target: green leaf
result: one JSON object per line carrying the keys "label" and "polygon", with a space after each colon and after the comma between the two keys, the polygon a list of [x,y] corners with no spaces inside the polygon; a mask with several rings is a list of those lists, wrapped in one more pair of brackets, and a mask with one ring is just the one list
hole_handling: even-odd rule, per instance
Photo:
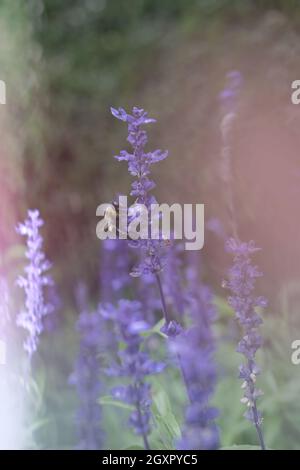
{"label": "green leaf", "polygon": [[121,408],[132,411],[134,408],[133,406],[120,401],[115,400],[110,396],[104,396],[99,399],[98,403],[104,406],[114,406],[120,408]]}
{"label": "green leaf", "polygon": [[158,425],[162,442],[164,442],[166,448],[172,448],[174,441],[180,437],[180,427],[174,414],[167,393],[161,388],[155,392],[153,399],[153,409],[154,417]]}
{"label": "green leaf", "polygon": [[34,421],[28,429],[29,434],[30,433],[33,433],[42,428],[48,425],[51,421],[51,419],[49,418],[45,418],[43,419],[39,419],[41,420]]}
{"label": "green leaf", "polygon": [[145,331],[146,332],[142,333],[142,336],[146,337],[150,336],[154,334],[159,334],[157,335],[164,337],[162,338],[166,338],[166,335],[165,335],[160,331],[163,326],[165,322],[166,321],[162,318],[159,322],[154,325],[152,329]]}

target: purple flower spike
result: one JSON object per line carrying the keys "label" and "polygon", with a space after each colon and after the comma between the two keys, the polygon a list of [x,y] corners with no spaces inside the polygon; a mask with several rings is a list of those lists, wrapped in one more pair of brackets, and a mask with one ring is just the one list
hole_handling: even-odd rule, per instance
{"label": "purple flower spike", "polygon": [[44,292],[45,287],[53,285],[53,280],[47,273],[51,266],[50,262],[46,258],[42,250],[43,240],[39,230],[43,223],[38,210],[28,210],[28,217],[24,223],[18,225],[17,232],[23,236],[27,237],[27,244],[26,257],[30,263],[24,268],[25,275],[18,278],[17,283],[25,292],[25,308],[17,315],[17,325],[22,327],[28,331],[27,337],[24,343],[24,349],[28,354],[30,359],[37,349],[39,341],[39,337],[44,328],[43,320],[45,316],[49,314],[53,311],[53,306],[49,303],[45,303]]}
{"label": "purple flower spike", "polygon": [[116,364],[109,368],[108,373],[111,376],[128,377],[130,381],[129,385],[115,387],[112,391],[113,397],[133,406],[134,408],[130,416],[129,423],[134,430],[136,434],[142,436],[145,448],[150,449],[149,445],[148,436],[150,432],[151,408],[151,385],[144,380],[150,375],[159,373],[164,369],[164,365],[151,360],[147,352],[141,351],[141,347],[143,343],[140,334],[148,329],[148,324],[144,321],[142,313],[142,306],[138,301],[120,300],[117,306],[107,305],[101,307],[102,316],[107,320],[113,320],[117,330],[117,335],[120,341],[126,344],[125,350],[119,351],[119,355],[120,363]]}
{"label": "purple flower spike", "polygon": [[259,250],[253,242],[246,243],[232,238],[227,241],[226,246],[227,251],[233,254],[234,260],[233,264],[228,273],[228,280],[224,282],[224,287],[228,288],[231,292],[231,296],[228,297],[228,302],[235,312],[237,319],[243,330],[243,336],[238,345],[237,351],[245,356],[246,360],[244,364],[240,366],[239,376],[243,381],[242,388],[244,392],[241,402],[247,406],[247,410],[244,416],[254,424],[256,428],[262,449],[265,449],[264,441],[261,428],[262,422],[262,416],[257,407],[257,399],[263,394],[256,386],[257,376],[261,373],[255,361],[255,356],[257,351],[262,345],[262,338],[257,329],[263,321],[256,311],[257,307],[264,308],[267,304],[266,298],[260,297],[256,297],[254,294],[256,279],[262,276],[257,267],[252,264],[251,260],[251,256]]}
{"label": "purple flower spike", "polygon": [[101,390],[100,376],[101,366],[99,356],[103,347],[103,319],[98,312],[90,312],[85,309],[81,312],[76,326],[80,336],[80,348],[74,371],[70,378],[70,383],[76,386],[80,403],[77,415],[77,426],[79,441],[78,448],[81,450],[98,450],[102,449],[103,443],[103,435],[101,427],[101,408],[98,402]]}
{"label": "purple flower spike", "polygon": [[[155,186],[155,183],[149,177],[152,164],[159,162],[169,156],[167,151],[156,150],[149,152],[144,151],[148,140],[147,133],[143,128],[144,125],[155,122],[155,119],[149,118],[148,113],[138,107],[133,107],[132,114],[128,114],[125,110],[121,108],[117,109],[111,108],[113,116],[122,121],[126,122],[128,126],[128,136],[127,140],[132,148],[131,153],[123,149],[116,158],[119,161],[127,161],[129,173],[135,178],[131,185],[131,190],[130,195],[136,198],[136,203],[145,205],[149,209],[151,205],[156,202],[155,198],[150,193]],[[163,269],[165,240],[147,240],[139,240],[132,244],[133,247],[140,249],[141,255],[141,260],[139,264],[132,269],[131,276],[138,277],[144,274],[157,274]]]}
{"label": "purple flower spike", "polygon": [[185,414],[185,420],[181,439],[178,443],[178,450],[213,450],[219,447],[219,432],[215,422],[219,411],[210,405],[210,399],[214,392],[216,381],[216,369],[214,357],[215,347],[215,342],[212,331],[212,327],[216,314],[210,289],[202,283],[198,273],[197,258],[193,258],[187,272],[187,276],[189,283],[189,289],[187,293],[187,304],[190,313],[192,324],[189,329],[175,339],[172,346],[177,355],[181,365],[182,374],[186,385],[189,401]]}

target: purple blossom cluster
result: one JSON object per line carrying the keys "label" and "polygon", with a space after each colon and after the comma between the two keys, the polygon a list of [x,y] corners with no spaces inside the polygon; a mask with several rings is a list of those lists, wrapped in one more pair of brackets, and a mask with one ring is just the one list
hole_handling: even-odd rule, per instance
{"label": "purple blossom cluster", "polygon": [[[121,108],[117,109],[111,108],[113,116],[122,121],[126,122],[128,127],[128,135],[127,140],[132,148],[130,153],[125,150],[121,150],[120,154],[115,157],[118,161],[126,161],[128,164],[128,172],[136,179],[132,182],[130,195],[134,197],[137,204],[142,204],[148,208],[153,204],[157,202],[151,192],[155,187],[155,183],[150,177],[151,166],[156,163],[161,161],[167,157],[168,153],[167,151],[156,150],[148,152],[144,151],[148,140],[147,133],[143,128],[144,125],[156,122],[155,119],[148,117],[148,113],[142,109],[134,107],[131,115]],[[141,260],[134,268],[131,273],[132,276],[137,277],[143,274],[155,274],[160,272],[163,267],[163,263],[165,242],[162,240],[156,240],[148,238],[135,241],[132,245],[140,248]]]}
{"label": "purple blossom cluster", "polygon": [[133,301],[121,299],[116,307],[110,304],[101,307],[101,313],[103,317],[108,320],[112,320],[115,324],[119,341],[125,343],[125,349],[119,351],[119,361],[112,365],[107,371],[110,376],[121,377],[125,377],[129,379],[129,384],[116,387],[111,391],[113,397],[133,406],[133,410],[130,416],[129,423],[134,430],[136,434],[142,436],[145,449],[150,449],[148,438],[150,431],[151,409],[151,385],[145,380],[148,376],[159,373],[164,369],[164,364],[152,360],[147,352],[142,349],[143,345],[141,334],[149,329],[149,325],[145,322],[142,311],[142,305],[137,301]]}
{"label": "purple blossom cluster", "polygon": [[42,249],[43,245],[43,239],[40,233],[40,227],[44,224],[41,218],[38,210],[29,210],[27,219],[17,227],[17,232],[21,235],[27,237],[27,245],[26,256],[28,263],[24,270],[25,274],[19,277],[17,283],[25,292],[25,306],[19,313],[17,317],[17,325],[22,327],[27,330],[27,337],[24,343],[24,347],[30,359],[37,348],[40,335],[44,328],[44,318],[53,311],[53,306],[45,301],[45,287],[53,285],[53,281],[48,272],[51,266],[50,262],[46,258]]}
{"label": "purple blossom cluster", "polygon": [[217,376],[214,356],[215,348],[215,343],[212,331],[212,325],[216,318],[216,312],[213,303],[213,297],[209,288],[201,282],[196,264],[192,263],[187,269],[187,278],[189,285],[187,295],[187,309],[189,313],[191,324],[188,329],[176,338],[173,344],[173,348],[177,353],[183,375],[187,388],[189,402],[185,414],[185,422],[182,431],[182,436],[177,447],[181,450],[212,450],[219,448],[219,432],[215,422],[218,415],[218,410],[210,405],[210,400],[214,392]]}
{"label": "purple blossom cluster", "polygon": [[103,443],[103,433],[101,427],[101,407],[98,402],[101,391],[101,384],[100,379],[101,367],[100,356],[103,345],[103,320],[98,311],[91,312],[86,308],[80,314],[77,324],[77,328],[80,338],[79,354],[75,366],[74,371],[70,379],[71,384],[75,385],[80,402],[77,414],[77,425],[79,441],[78,448],[82,450],[97,450],[102,449]]}
{"label": "purple blossom cluster", "polygon": [[[178,360],[190,401],[186,414],[186,420],[180,447],[190,449],[207,449],[218,448],[218,433],[214,420],[217,411],[209,406],[209,401],[214,389],[216,373],[213,360],[214,343],[211,332],[211,324],[214,314],[209,293],[204,287],[200,290],[197,282],[192,282],[187,294],[184,290],[182,274],[181,246],[169,242],[167,251],[163,240],[139,240],[135,246],[139,247],[142,260],[135,273],[143,281],[145,276],[154,275],[159,293],[160,303],[160,309],[164,312],[165,323],[161,330],[169,339],[169,345],[174,355]],[[141,203],[148,207],[156,201],[150,192],[155,186],[154,182],[149,178],[151,164],[161,160],[167,156],[166,152],[157,151],[146,153],[144,148],[147,142],[147,135],[141,126],[153,122],[143,110],[134,107],[131,115],[127,114],[122,108],[118,110],[112,109],[112,114],[119,119],[128,123],[128,140],[134,150],[131,154],[124,150],[115,158],[128,161],[129,173],[136,178],[132,185],[131,195],[136,197],[136,202]],[[176,318],[180,316],[183,321],[186,308],[190,310],[190,314],[193,320],[193,325],[186,331],[177,323]],[[132,397],[132,390],[128,395],[128,387],[122,387],[117,389],[116,393],[126,401]],[[144,444],[147,449],[148,444],[144,436]],[[119,314],[118,323],[123,322]],[[145,294],[150,293],[148,285]],[[173,319],[169,312],[169,307],[173,314]],[[162,278],[159,274],[163,270]]]}
{"label": "purple blossom cluster", "polygon": [[[127,140],[132,148],[132,154],[123,149],[119,155],[115,157],[118,161],[127,161],[129,173],[135,178],[131,186],[131,190],[130,195],[136,198],[135,203],[143,204],[148,210],[152,204],[158,203],[155,198],[150,192],[155,188],[155,183],[150,177],[150,171],[152,164],[156,163],[164,159],[168,156],[168,152],[159,150],[148,152],[144,151],[148,140],[147,134],[143,126],[150,123],[156,122],[154,118],[149,118],[147,112],[140,108],[134,107],[130,115],[122,108],[117,109],[111,108],[112,115],[122,121],[126,122],[128,127],[128,135]],[[165,321],[162,332],[169,336],[175,336],[181,332],[181,327],[175,320],[170,317],[160,276],[160,273],[164,267],[166,255],[166,241],[162,235],[156,239],[150,237],[131,242],[131,246],[139,248],[139,263],[135,265],[131,273],[132,276],[137,277],[144,275],[154,275],[156,280],[158,290],[161,302],[161,307]],[[149,220],[148,229],[148,234],[150,236],[151,224]]]}
{"label": "purple blossom cluster", "polygon": [[257,309],[266,307],[268,301],[263,297],[254,294],[256,280],[263,275],[253,263],[252,265],[251,258],[259,249],[255,246],[254,242],[245,243],[232,238],[227,241],[226,246],[227,251],[233,255],[233,264],[228,273],[228,279],[223,285],[231,291],[228,301],[235,312],[238,321],[243,331],[243,336],[238,346],[237,351],[245,357],[245,363],[240,366],[239,376],[243,381],[242,387],[244,395],[241,401],[248,407],[244,416],[255,425],[258,435],[261,447],[265,448],[261,427],[262,423],[262,416],[257,407],[257,400],[263,393],[256,385],[257,377],[261,372],[255,360],[256,351],[262,346],[262,338],[258,330],[262,322],[261,316],[257,313]]}

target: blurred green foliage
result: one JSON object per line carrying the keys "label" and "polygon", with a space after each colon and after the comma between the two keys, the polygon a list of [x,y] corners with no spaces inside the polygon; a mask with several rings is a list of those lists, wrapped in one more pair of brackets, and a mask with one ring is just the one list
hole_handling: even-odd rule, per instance
{"label": "blurred green foliage", "polygon": [[[230,21],[238,18],[248,20],[270,9],[277,9],[291,15],[295,21],[299,16],[299,6],[296,0],[183,0],[131,0],[129,4],[121,0],[70,0],[64,2],[49,0],[31,2],[37,41],[41,44],[47,59],[47,75],[53,95],[58,97],[80,93],[80,100],[88,98],[94,100],[98,95],[108,106],[115,93],[121,95],[125,92],[135,92],[136,88],[151,71],[151,64],[147,63],[147,56],[154,54],[167,31],[175,27],[181,32],[191,32],[204,24],[215,20]],[[149,67],[144,68],[143,60]]]}

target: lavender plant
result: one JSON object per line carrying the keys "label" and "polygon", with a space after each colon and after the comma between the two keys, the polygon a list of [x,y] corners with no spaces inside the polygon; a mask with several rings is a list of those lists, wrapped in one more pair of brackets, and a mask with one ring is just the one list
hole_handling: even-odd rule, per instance
{"label": "lavender plant", "polygon": [[[166,250],[165,240],[154,240],[148,239],[136,241],[136,246],[140,248],[142,262],[137,266],[132,274],[136,276],[147,275],[154,275],[158,286],[165,323],[161,330],[171,340],[177,337],[177,341],[171,344],[176,344],[175,351],[178,357],[181,370],[187,391],[190,398],[191,404],[187,411],[186,424],[184,435],[181,445],[188,448],[216,448],[218,440],[217,433],[213,420],[215,411],[207,406],[208,399],[213,389],[214,373],[211,358],[211,348],[213,343],[209,345],[210,340],[208,332],[211,324],[204,328],[201,322],[206,320],[199,317],[199,313],[194,327],[184,334],[182,328],[176,321],[171,319],[168,312],[166,300],[161,281],[160,274],[163,269],[167,256],[170,263],[165,278],[169,275],[167,279],[168,293],[170,298],[176,307],[177,314],[183,314],[183,308],[184,300],[181,292],[178,254],[174,247],[172,252]],[[144,148],[147,142],[147,133],[140,127],[154,121],[141,109],[133,108],[132,115],[127,114],[121,107],[119,110],[112,109],[112,114],[120,120],[127,122],[129,134],[128,139],[133,148],[133,153],[122,151],[116,158],[120,161],[124,160],[128,162],[129,173],[137,179],[132,184],[131,195],[136,197],[136,202],[145,205],[148,209],[151,204],[157,202],[150,192],[155,186],[154,182],[149,178],[150,165],[167,157],[167,152],[156,151],[146,153]],[[194,353],[195,349],[204,354],[204,361],[196,360]],[[207,369],[205,367],[207,359]]]}
{"label": "lavender plant", "polygon": [[[134,107],[130,115],[122,108],[117,109],[111,108],[112,115],[122,121],[126,122],[128,126],[128,136],[127,140],[132,148],[132,154],[123,149],[115,158],[119,161],[127,161],[128,165],[128,171],[135,179],[131,185],[131,190],[130,195],[136,198],[136,203],[145,205],[149,210],[151,205],[157,202],[155,198],[151,192],[155,185],[154,181],[149,177],[150,173],[151,165],[163,160],[167,157],[168,152],[159,150],[148,152],[144,151],[148,140],[147,134],[143,127],[144,125],[155,122],[155,119],[148,117],[148,113],[142,109]],[[131,244],[140,249],[140,262],[134,268],[131,273],[132,276],[137,277],[147,274],[151,274],[155,276],[161,300],[162,310],[164,315],[165,323],[162,331],[169,336],[174,336],[180,332],[181,328],[169,315],[160,277],[160,273],[163,269],[166,255],[166,242],[162,238],[155,240],[149,237],[146,239],[140,239]]]}
{"label": "lavender plant", "polygon": [[228,302],[235,312],[238,321],[243,331],[243,336],[236,351],[245,356],[245,363],[240,366],[239,372],[239,376],[243,381],[242,388],[245,394],[241,400],[248,408],[244,416],[254,424],[257,432],[261,448],[265,450],[265,445],[261,427],[262,423],[262,414],[258,411],[257,404],[257,399],[263,394],[261,390],[256,387],[257,376],[260,374],[260,370],[255,360],[256,351],[262,346],[262,338],[258,331],[259,327],[262,323],[262,319],[257,312],[257,308],[265,308],[267,304],[266,298],[255,296],[254,292],[256,279],[263,275],[253,263],[252,265],[251,256],[259,250],[253,242],[246,243],[238,241],[232,238],[227,241],[226,246],[228,252],[233,254],[234,260],[233,264],[228,273],[228,279],[224,284],[231,292]]}
{"label": "lavender plant", "polygon": [[79,303],[81,311],[77,324],[77,328],[80,338],[79,354],[75,366],[74,371],[70,378],[71,384],[75,385],[80,402],[79,408],[77,414],[77,426],[79,441],[78,448],[82,450],[97,450],[102,449],[103,443],[103,433],[101,427],[101,407],[98,402],[101,390],[100,375],[101,367],[100,354],[103,347],[102,343],[103,335],[103,320],[97,311],[93,312],[89,312],[87,307],[85,294],[82,289],[82,285],[77,293],[79,297]]}
{"label": "lavender plant", "polygon": [[232,71],[227,76],[227,86],[220,96],[224,112],[221,125],[222,139],[222,156],[223,170],[222,174],[226,189],[229,218],[231,225],[232,238],[228,239],[225,246],[227,251],[233,254],[234,262],[228,273],[228,280],[224,282],[224,286],[230,290],[232,295],[228,298],[228,302],[235,312],[238,321],[243,331],[243,336],[238,346],[237,351],[244,355],[247,362],[240,367],[239,377],[244,380],[242,387],[244,395],[241,401],[249,407],[244,416],[255,425],[261,448],[265,450],[265,445],[262,430],[262,416],[257,407],[257,399],[262,395],[262,391],[255,386],[257,375],[261,372],[255,361],[256,352],[262,346],[262,338],[257,330],[263,321],[256,311],[258,307],[264,307],[268,304],[264,297],[255,297],[254,292],[256,279],[262,275],[256,266],[252,265],[251,257],[258,249],[253,242],[241,242],[238,233],[238,228],[236,219],[235,204],[233,189],[232,146],[231,140],[233,123],[237,115],[238,100],[242,79],[240,72]]}
{"label": "lavender plant", "polygon": [[181,438],[177,447],[181,450],[210,450],[217,449],[219,445],[219,431],[214,421],[218,414],[218,410],[208,404],[214,391],[216,382],[216,368],[214,358],[215,344],[212,332],[212,325],[216,317],[216,312],[212,302],[211,290],[200,281],[197,266],[194,262],[187,270],[187,278],[189,285],[187,296],[187,306],[192,324],[189,328],[175,339],[173,343],[173,348],[177,353],[187,388],[189,401],[185,415],[185,421]]}
{"label": "lavender plant", "polygon": [[16,231],[21,235],[27,237],[27,245],[26,256],[28,263],[24,270],[26,275],[18,277],[17,283],[25,292],[25,306],[19,313],[17,317],[17,325],[26,329],[28,333],[24,343],[24,348],[31,360],[33,354],[37,349],[40,335],[44,328],[44,317],[52,312],[53,308],[51,304],[45,301],[44,293],[45,287],[54,284],[51,276],[47,273],[51,266],[50,262],[46,258],[42,249],[43,239],[40,233],[40,228],[44,223],[41,218],[38,210],[29,210],[27,218],[24,223],[19,224]]}
{"label": "lavender plant", "polygon": [[145,449],[150,449],[149,439],[151,414],[151,385],[145,380],[148,376],[159,373],[163,370],[164,364],[151,360],[147,352],[142,350],[143,342],[140,334],[148,329],[149,325],[143,320],[142,306],[138,301],[120,300],[116,308],[110,304],[101,307],[102,316],[107,319],[113,320],[117,330],[117,334],[120,341],[125,343],[125,349],[119,351],[119,362],[112,365],[107,371],[109,375],[117,377],[127,377],[129,380],[129,384],[116,387],[111,391],[114,398],[121,400],[128,404],[132,405],[133,410],[130,416],[129,423],[137,435],[142,436],[143,442]]}

